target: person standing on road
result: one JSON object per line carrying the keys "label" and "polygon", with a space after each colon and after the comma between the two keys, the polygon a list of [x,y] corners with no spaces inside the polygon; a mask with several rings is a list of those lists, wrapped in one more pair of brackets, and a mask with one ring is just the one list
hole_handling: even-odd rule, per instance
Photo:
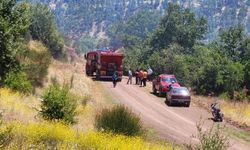
{"label": "person standing on road", "polygon": [[132,84],[132,79],[133,75],[131,69],[129,69],[128,74],[128,79],[127,84],[130,84],[128,83]]}
{"label": "person standing on road", "polygon": [[148,74],[146,70],[144,70],[143,75],[143,86],[145,87],[146,86],[146,82],[147,80]]}
{"label": "person standing on road", "polygon": [[115,88],[117,84],[118,78],[118,72],[117,74],[116,70],[112,76],[113,86]]}
{"label": "person standing on road", "polygon": [[140,70],[136,69],[135,74],[135,78],[136,82],[135,82],[137,86],[139,83],[139,71]]}
{"label": "person standing on road", "polygon": [[139,72],[139,83],[140,87],[142,87],[143,81],[143,76],[144,72],[142,68]]}
{"label": "person standing on road", "polygon": [[148,75],[148,81],[151,81],[152,79],[153,70],[152,70],[150,66],[149,66],[147,71]]}

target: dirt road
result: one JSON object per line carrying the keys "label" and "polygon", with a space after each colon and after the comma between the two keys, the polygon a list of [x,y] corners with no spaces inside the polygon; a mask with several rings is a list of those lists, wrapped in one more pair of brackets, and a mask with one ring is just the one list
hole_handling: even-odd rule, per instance
{"label": "dirt road", "polygon": [[[203,127],[206,128],[210,127],[214,123],[209,119],[212,116],[206,111],[191,103],[191,105],[189,108],[183,107],[170,107],[165,104],[165,98],[161,98],[154,95],[150,93],[150,91],[143,87],[140,87],[136,85],[126,85],[126,79],[123,79],[123,81],[118,83],[117,87],[113,88],[111,82],[102,82],[103,86],[110,92],[112,96],[116,101],[125,105],[128,107],[141,118],[146,127],[152,128],[157,134],[161,138],[170,140],[182,144],[197,141],[197,139],[191,137],[197,133],[196,124],[203,121]],[[250,150],[250,145],[244,144],[234,140],[230,140],[230,149],[237,150]]]}

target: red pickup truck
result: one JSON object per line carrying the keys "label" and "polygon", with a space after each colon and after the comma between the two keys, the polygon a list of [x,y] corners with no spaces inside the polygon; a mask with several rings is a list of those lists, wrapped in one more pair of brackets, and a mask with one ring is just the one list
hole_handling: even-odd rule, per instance
{"label": "red pickup truck", "polygon": [[180,85],[176,79],[174,75],[165,74],[161,74],[159,75],[153,80],[152,85],[152,89],[154,94],[156,94],[158,90],[159,92],[159,96],[161,96],[166,93],[169,89],[169,86],[172,84],[173,87],[180,87]]}

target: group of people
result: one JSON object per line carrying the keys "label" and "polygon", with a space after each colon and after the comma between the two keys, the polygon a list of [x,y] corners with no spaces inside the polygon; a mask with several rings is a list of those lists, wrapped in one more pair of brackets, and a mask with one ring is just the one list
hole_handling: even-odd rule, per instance
{"label": "group of people", "polygon": [[[128,79],[127,84],[132,84],[132,79],[134,75],[135,77],[135,83],[136,85],[140,85],[142,88],[142,86],[146,86],[147,79],[149,81],[153,80],[152,79],[152,77],[153,71],[149,66],[147,70],[143,69],[138,69],[134,72],[133,73],[131,69],[128,70]],[[118,79],[118,73],[116,72],[114,72],[113,76],[112,74],[113,87],[117,87],[116,86]]]}
{"label": "group of people", "polygon": [[142,86],[146,86],[146,84],[147,80],[151,81],[152,79],[153,70],[152,70],[149,66],[147,70],[143,69],[139,69],[141,70],[137,69],[134,73],[130,70],[132,69],[129,69],[128,74],[128,79],[127,84],[132,84],[132,79],[134,75],[135,77],[135,83],[136,85],[140,85],[142,88]]}

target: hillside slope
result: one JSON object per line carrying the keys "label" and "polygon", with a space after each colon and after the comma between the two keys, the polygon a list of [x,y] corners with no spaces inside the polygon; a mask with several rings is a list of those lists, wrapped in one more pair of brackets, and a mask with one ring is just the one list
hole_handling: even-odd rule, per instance
{"label": "hillside slope", "polygon": [[247,32],[250,33],[250,1],[246,0],[231,1],[227,0],[196,0],[192,1],[188,0],[122,0],[124,1],[116,0],[94,0],[80,1],[56,0],[52,1],[42,0],[31,0],[34,2],[42,2],[47,4],[55,14],[57,24],[61,31],[66,34],[69,38],[74,39],[79,39],[87,33],[92,32],[95,34],[106,31],[109,26],[114,23],[125,20],[130,16],[134,14],[140,10],[159,10],[162,14],[167,7],[169,2],[173,2],[178,4],[186,8],[190,8],[198,17],[205,16],[208,21],[208,33],[207,38],[210,39],[214,38],[220,28],[232,26],[237,24],[241,24],[245,27]]}

